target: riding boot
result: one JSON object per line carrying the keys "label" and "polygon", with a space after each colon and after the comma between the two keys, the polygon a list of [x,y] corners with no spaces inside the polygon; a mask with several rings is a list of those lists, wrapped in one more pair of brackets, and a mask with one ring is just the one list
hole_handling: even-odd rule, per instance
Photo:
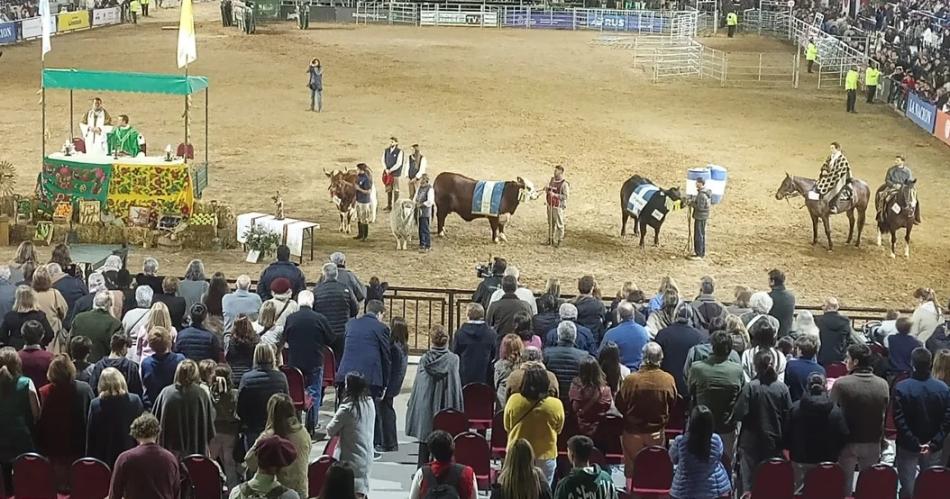
{"label": "riding boot", "polygon": [[368,237],[368,232],[369,224],[363,224],[361,233],[362,235],[361,241],[367,241]]}
{"label": "riding boot", "polygon": [[383,210],[387,211],[391,211],[394,197],[392,191],[388,191],[387,194],[387,205],[385,209]]}
{"label": "riding boot", "polygon": [[357,235],[353,237],[353,239],[358,240],[362,239],[363,229],[363,225],[362,223],[358,223],[358,233]]}

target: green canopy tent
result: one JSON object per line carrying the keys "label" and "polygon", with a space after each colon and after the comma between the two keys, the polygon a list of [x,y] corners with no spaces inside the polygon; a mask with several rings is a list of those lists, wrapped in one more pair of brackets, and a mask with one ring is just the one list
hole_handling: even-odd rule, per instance
{"label": "green canopy tent", "polygon": [[42,81],[43,102],[42,109],[42,126],[43,130],[42,153],[46,158],[46,139],[45,135],[46,125],[46,104],[45,93],[47,89],[57,89],[70,90],[70,138],[74,137],[73,130],[74,119],[73,90],[161,94],[184,96],[186,100],[186,112],[184,128],[184,142],[186,149],[190,142],[189,133],[189,106],[186,98],[204,90],[205,100],[205,125],[204,164],[194,165],[193,171],[195,192],[198,197],[208,182],[208,81],[207,77],[169,74],[103,71],[43,68]]}

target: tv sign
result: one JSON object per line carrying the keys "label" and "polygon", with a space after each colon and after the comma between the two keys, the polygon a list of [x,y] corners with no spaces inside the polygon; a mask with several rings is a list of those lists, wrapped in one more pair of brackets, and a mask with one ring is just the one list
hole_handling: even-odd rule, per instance
{"label": "tv sign", "polygon": [[17,27],[16,23],[0,23],[0,44],[4,44],[13,43],[17,40]]}
{"label": "tv sign", "polygon": [[909,119],[929,133],[933,133],[935,128],[936,115],[937,113],[936,106],[923,100],[915,93],[910,93],[907,104],[906,115]]}

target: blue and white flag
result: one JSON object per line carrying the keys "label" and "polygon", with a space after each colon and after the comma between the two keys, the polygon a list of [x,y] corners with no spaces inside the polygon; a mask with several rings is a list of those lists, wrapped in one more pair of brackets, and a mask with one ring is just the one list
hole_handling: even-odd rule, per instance
{"label": "blue and white flag", "polygon": [[627,211],[635,216],[639,216],[644,207],[660,189],[656,185],[643,183],[635,187],[627,203]]}
{"label": "blue and white flag", "polygon": [[506,182],[502,181],[477,181],[473,194],[472,209],[472,213],[476,215],[498,216],[500,212],[502,197]]}

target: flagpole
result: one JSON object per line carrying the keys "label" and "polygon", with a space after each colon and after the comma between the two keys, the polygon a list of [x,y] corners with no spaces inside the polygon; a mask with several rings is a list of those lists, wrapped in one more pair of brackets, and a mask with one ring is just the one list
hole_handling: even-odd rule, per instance
{"label": "flagpole", "polygon": [[[184,128],[185,132],[184,143],[184,161],[187,165],[188,159],[189,131],[189,117],[190,108],[189,103],[190,93],[185,96],[185,111],[184,115],[185,123]],[[185,68],[185,79],[187,84],[189,74],[188,70],[188,66],[186,63]]]}
{"label": "flagpole", "polygon": [[46,114],[45,83],[43,79],[45,72],[45,54],[42,59],[41,80],[41,98],[42,104],[41,137],[41,164],[45,162],[45,148]]}

